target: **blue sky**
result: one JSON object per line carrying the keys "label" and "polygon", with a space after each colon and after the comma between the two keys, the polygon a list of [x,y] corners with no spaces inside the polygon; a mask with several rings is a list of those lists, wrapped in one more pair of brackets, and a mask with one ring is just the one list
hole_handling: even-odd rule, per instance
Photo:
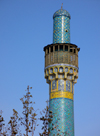
{"label": "blue sky", "polygon": [[[100,82],[100,14],[100,0],[0,0],[0,109],[3,110],[3,115],[7,124],[12,114],[12,109],[14,108],[21,114],[22,109],[22,105],[19,99],[25,94],[25,90],[28,84],[34,88],[31,90],[33,97],[33,99],[36,103],[35,108],[41,110],[46,106],[45,102],[49,97],[49,88],[44,78],[44,56],[43,47],[53,42],[53,16],[54,12],[61,8],[61,4],[63,3],[63,9],[65,9],[70,13],[71,17],[70,23],[71,35],[71,43],[76,44],[81,49],[79,53],[79,78],[77,83],[74,88],[75,92],[74,97],[74,107],[75,129],[75,136],[100,136],[100,92],[99,88]],[[36,131],[35,136],[37,135],[41,127],[39,126]]]}

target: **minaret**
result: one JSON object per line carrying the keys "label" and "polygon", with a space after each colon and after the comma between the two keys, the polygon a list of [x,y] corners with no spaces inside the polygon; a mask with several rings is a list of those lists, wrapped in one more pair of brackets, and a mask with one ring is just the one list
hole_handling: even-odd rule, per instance
{"label": "minaret", "polygon": [[53,115],[53,121],[52,121],[55,127],[50,134],[50,136],[53,136],[55,133],[55,136],[59,133],[62,136],[63,136],[64,133],[67,136],[74,136],[74,85],[77,81],[78,75],[78,51],[81,49],[74,44],[70,43],[70,14],[65,10],[61,8],[61,9],[55,12],[53,16],[53,44],[50,44],[44,47],[45,55],[45,75],[46,81],[49,85],[49,101],[50,111],[52,111]]}

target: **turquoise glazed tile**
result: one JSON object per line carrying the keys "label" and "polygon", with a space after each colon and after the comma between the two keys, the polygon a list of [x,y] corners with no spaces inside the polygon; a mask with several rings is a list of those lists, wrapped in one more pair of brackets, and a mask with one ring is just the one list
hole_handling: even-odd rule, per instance
{"label": "turquoise glazed tile", "polygon": [[64,91],[64,80],[60,79],[62,80],[58,80],[58,91]]}
{"label": "turquoise glazed tile", "polygon": [[59,11],[54,13],[53,20],[54,18],[53,27],[53,43],[69,43],[70,41],[70,14],[65,10],[59,10]]}
{"label": "turquoise glazed tile", "polygon": [[60,136],[64,136],[63,133],[67,136],[74,136],[74,120],[73,105],[73,100],[72,100],[65,98],[54,98],[56,99],[52,99],[49,101],[50,111],[52,111],[53,119],[52,123],[48,125],[51,125],[50,127],[52,128],[52,124],[54,124],[53,128],[54,127],[56,129],[51,130],[51,132],[49,136],[55,136],[53,135],[57,136],[57,134],[62,135]]}
{"label": "turquoise glazed tile", "polygon": [[56,80],[53,80],[52,83],[52,90],[56,89],[57,87],[57,85]]}
{"label": "turquoise glazed tile", "polygon": [[69,91],[70,93],[71,89],[71,81],[67,80],[66,83],[66,91]]}

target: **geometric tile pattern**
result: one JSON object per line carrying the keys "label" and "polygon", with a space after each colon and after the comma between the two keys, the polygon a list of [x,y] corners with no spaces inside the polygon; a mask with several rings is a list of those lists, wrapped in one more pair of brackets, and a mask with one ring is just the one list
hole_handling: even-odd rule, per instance
{"label": "geometric tile pattern", "polygon": [[52,90],[56,89],[57,87],[57,82],[58,81],[54,80],[52,82]]}
{"label": "geometric tile pattern", "polygon": [[70,17],[69,13],[63,13],[63,11],[66,11],[64,10],[60,9],[62,10],[58,10],[62,12],[60,13],[59,12],[57,13],[56,11],[53,17],[54,18],[53,27],[53,43],[70,43]]}
{"label": "geometric tile pattern", "polygon": [[[68,80],[59,79],[57,80],[53,80],[51,85],[51,82],[50,85],[51,87],[52,85],[52,89],[50,86],[51,92],[50,90],[49,94],[50,92],[49,96],[50,94],[49,107],[50,111],[52,111],[53,117],[52,123],[55,125],[53,127],[56,128],[52,130],[49,136],[54,136],[55,133],[55,136],[59,133],[59,135],[63,136],[63,133],[67,133],[64,135],[68,136],[66,135],[70,136],[74,136],[74,121],[73,104],[73,82],[72,82]],[[52,129],[52,126],[50,126],[51,127]],[[57,83],[58,81],[58,85]]]}
{"label": "geometric tile pattern", "polygon": [[[59,60],[59,63],[63,63],[65,61],[63,60],[64,52],[59,52],[55,52],[54,56],[55,60],[52,59],[52,55],[51,57],[52,63],[56,66],[53,70],[53,68],[49,68],[49,71],[47,71],[47,73],[49,72],[51,79],[52,77],[52,80],[48,79],[52,82],[48,82],[49,84],[49,93],[50,97],[49,102],[49,110],[52,111],[53,118],[52,120],[52,124],[49,123],[50,128],[55,128],[53,129],[52,129],[50,134],[48,135],[51,136],[57,136],[58,133],[59,135],[60,136],[74,136],[74,119],[73,100],[73,96],[74,92],[73,88],[74,84],[70,79],[72,79],[74,69],[70,68],[70,71],[66,65],[65,70],[64,69],[62,66],[59,66],[59,68],[57,68],[58,64],[56,64]],[[53,16],[53,43],[70,43],[70,14],[67,12],[69,11],[63,10],[61,7],[61,9],[55,12]],[[65,63],[68,63],[68,55],[69,54],[65,55],[65,59],[66,59]],[[67,72],[67,74],[69,70],[69,75],[65,75],[64,72]],[[62,46],[59,46],[59,48],[62,51]],[[71,57],[70,56],[70,61],[74,60]],[[54,78],[55,78],[54,75],[56,75],[56,81]],[[59,58],[57,57],[60,56]],[[56,74],[55,73],[56,71]],[[55,125],[52,125],[53,124]]]}
{"label": "geometric tile pattern", "polygon": [[56,11],[53,16],[53,19],[58,16],[64,16],[70,18],[71,18],[71,17],[68,11],[63,9],[60,9]]}
{"label": "geometric tile pattern", "polygon": [[66,91],[69,91],[70,93],[71,89],[71,85],[70,87],[71,82],[68,80],[66,80]]}
{"label": "geometric tile pattern", "polygon": [[[67,92],[65,91],[73,93],[74,83],[73,82],[68,80],[64,80],[64,76],[60,75],[62,78],[63,79],[53,80],[49,83],[50,94],[52,92],[53,92],[54,89],[56,89],[56,91],[60,91]],[[59,75],[58,76],[60,79]],[[51,85],[51,83],[52,83],[52,84]]]}
{"label": "geometric tile pattern", "polygon": [[64,80],[60,79],[62,80],[58,80],[58,91],[64,91]]}
{"label": "geometric tile pattern", "polygon": [[[49,136],[57,136],[58,132],[59,134],[59,135],[63,136],[63,132],[66,136],[74,136],[74,117],[73,104],[73,100],[72,100],[65,98],[56,98],[52,99],[49,101],[50,111],[52,111],[53,118],[52,123],[54,124],[53,128],[54,127],[56,128],[52,130]],[[52,126],[51,127],[52,129]]]}

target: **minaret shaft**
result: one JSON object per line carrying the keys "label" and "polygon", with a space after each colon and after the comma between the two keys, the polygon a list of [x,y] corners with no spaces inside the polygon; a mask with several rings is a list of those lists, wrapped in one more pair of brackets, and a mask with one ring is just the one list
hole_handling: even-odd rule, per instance
{"label": "minaret shaft", "polygon": [[58,16],[54,18],[53,29],[53,43],[69,43],[70,41],[70,19],[64,16]]}
{"label": "minaret shaft", "polygon": [[[53,44],[48,45],[44,47],[45,55],[45,75],[46,81],[49,85],[49,105],[50,109],[48,110],[52,111],[53,116],[53,120],[52,122],[54,125],[54,129],[50,132],[49,136],[53,136],[58,134],[62,136],[64,135],[69,136],[74,136],[74,109],[73,111],[74,99],[73,97],[74,93],[74,85],[77,81],[78,75],[78,53],[79,49],[75,44],[71,44],[70,41],[70,14],[65,10],[61,9],[57,11],[56,11],[53,16],[54,23],[53,24]],[[52,126],[48,125],[52,128]]]}

